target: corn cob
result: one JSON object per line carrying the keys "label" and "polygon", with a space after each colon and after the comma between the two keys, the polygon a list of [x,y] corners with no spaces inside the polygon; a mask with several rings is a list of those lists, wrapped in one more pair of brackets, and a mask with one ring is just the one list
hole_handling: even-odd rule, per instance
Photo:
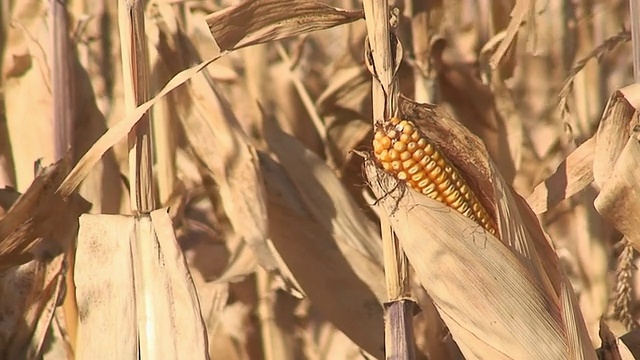
{"label": "corn cob", "polygon": [[423,135],[413,122],[394,118],[377,130],[374,136],[373,144],[375,157],[385,170],[395,175],[398,179],[406,182],[411,188],[456,210],[477,223],[495,236],[497,228],[493,220],[451,162]]}

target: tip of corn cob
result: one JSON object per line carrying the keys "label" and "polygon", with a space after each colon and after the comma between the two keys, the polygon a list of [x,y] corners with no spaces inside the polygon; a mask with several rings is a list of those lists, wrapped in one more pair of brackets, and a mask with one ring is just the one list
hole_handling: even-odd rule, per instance
{"label": "tip of corn cob", "polygon": [[428,138],[424,136],[417,126],[412,121],[393,118],[375,132],[373,142],[374,156],[385,170],[393,175],[398,179],[406,182],[409,187],[456,210],[477,223],[494,235],[498,232],[495,223],[476,196],[471,190],[456,168]]}

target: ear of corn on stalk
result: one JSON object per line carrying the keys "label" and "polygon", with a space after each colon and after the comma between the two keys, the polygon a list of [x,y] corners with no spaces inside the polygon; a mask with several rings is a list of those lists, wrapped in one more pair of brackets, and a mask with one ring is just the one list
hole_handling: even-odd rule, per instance
{"label": "ear of corn on stalk", "polygon": [[411,188],[456,210],[480,225],[492,234],[497,235],[497,228],[494,221],[452,163],[426,138],[412,121],[393,118],[388,122],[379,128],[374,135],[373,145],[375,157],[385,170],[393,174],[398,179],[406,182]]}

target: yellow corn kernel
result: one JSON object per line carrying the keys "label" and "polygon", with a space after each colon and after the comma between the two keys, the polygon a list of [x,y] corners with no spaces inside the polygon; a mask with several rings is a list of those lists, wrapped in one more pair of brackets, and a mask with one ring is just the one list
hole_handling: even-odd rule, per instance
{"label": "yellow corn kernel", "polygon": [[391,139],[387,136],[382,136],[379,140],[380,143],[384,149],[389,149],[389,148],[391,145]]}
{"label": "yellow corn kernel", "polygon": [[[412,176],[412,180],[414,179],[413,175],[421,175],[418,173],[421,169],[419,165],[420,164],[415,164],[407,170],[408,174]],[[422,179],[418,179],[417,181],[421,180]],[[416,181],[415,179],[414,181]]]}
{"label": "yellow corn kernel", "polygon": [[422,182],[425,177],[425,173],[422,171],[420,171],[420,167],[419,164],[417,164],[413,167],[417,167],[419,172],[412,174],[411,173],[412,170],[410,168],[409,172],[411,175],[411,180],[412,180],[419,183]]}
{"label": "yellow corn kernel", "polygon": [[412,153],[414,153],[418,148],[418,146],[416,142],[414,141],[407,144],[407,150]]}
{"label": "yellow corn kernel", "polygon": [[443,191],[444,191],[450,187],[454,188],[453,184],[451,184],[451,182],[448,178],[444,178],[446,179],[440,183],[437,182],[435,183],[438,183],[438,190]]}
{"label": "yellow corn kernel", "polygon": [[419,189],[423,189],[425,188],[431,183],[429,179],[427,178],[425,178],[423,173],[420,173],[421,176],[422,174],[423,179],[419,181],[418,181],[417,185]]}
{"label": "yellow corn kernel", "polygon": [[406,143],[401,141],[395,141],[392,148],[400,153],[404,152],[406,149]]}
{"label": "yellow corn kernel", "polygon": [[464,203],[463,198],[456,189],[447,199],[448,202],[449,200],[449,205],[453,208],[457,210],[459,210],[463,203]]}
{"label": "yellow corn kernel", "polygon": [[432,155],[431,156],[434,161],[439,162],[440,158],[441,160],[441,155],[439,151],[434,151]]}
{"label": "yellow corn kernel", "polygon": [[446,199],[448,197],[455,191],[455,189],[453,185],[449,185],[448,187],[443,190],[441,190],[441,186],[438,186],[438,189]]}
{"label": "yellow corn kernel", "polygon": [[391,162],[391,168],[396,171],[400,171],[403,169],[402,162],[400,160],[396,160]]}
{"label": "yellow corn kernel", "polygon": [[446,177],[446,173],[439,167],[437,167],[429,174],[432,179],[438,184],[442,183]]}
{"label": "yellow corn kernel", "polygon": [[436,162],[429,158],[428,161],[428,162],[425,166],[425,170],[427,173],[427,174],[431,175],[432,172],[435,171],[437,165]]}
{"label": "yellow corn kernel", "polygon": [[425,153],[429,156],[431,156],[433,155],[435,150],[433,145],[429,143],[424,149]]}
{"label": "yellow corn kernel", "polygon": [[389,158],[388,151],[387,149],[383,149],[378,155],[378,160],[384,163],[384,162],[388,162],[390,160]]}
{"label": "yellow corn kernel", "polygon": [[417,163],[416,162],[416,161],[410,158],[402,162],[403,167],[406,169],[410,168]]}
{"label": "yellow corn kernel", "polygon": [[422,193],[426,195],[429,195],[435,192],[436,188],[436,184],[432,183],[431,183],[422,189]]}
{"label": "yellow corn kernel", "polygon": [[413,157],[416,161],[420,161],[425,155],[425,151],[423,149],[419,149],[419,148],[415,150],[412,155]]}

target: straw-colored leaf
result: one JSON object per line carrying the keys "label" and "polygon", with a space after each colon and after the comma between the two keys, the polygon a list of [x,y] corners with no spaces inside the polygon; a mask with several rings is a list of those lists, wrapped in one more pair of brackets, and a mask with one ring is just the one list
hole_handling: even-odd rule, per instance
{"label": "straw-colored leaf", "polygon": [[206,20],[213,36],[222,51],[235,49],[303,34],[349,23],[363,18],[363,11],[349,11],[335,8],[320,2],[305,0],[257,0],[243,2],[214,13],[208,16]]}
{"label": "straw-colored leaf", "polygon": [[603,116],[597,133],[595,155],[593,167],[595,181],[600,186],[601,190],[594,204],[601,215],[611,222],[616,229],[623,233],[636,249],[640,248],[640,235],[636,222],[636,217],[628,216],[638,210],[637,205],[639,198],[638,190],[636,185],[640,173],[638,169],[638,156],[640,149],[637,131],[631,130],[636,121],[632,118],[640,103],[640,85],[634,84],[615,92],[611,97]]}
{"label": "straw-colored leaf", "polygon": [[[0,317],[2,321],[0,328],[0,357],[7,359],[31,359],[38,358],[43,350],[43,345],[55,310],[62,296],[64,261],[64,255],[60,254],[48,260],[42,257],[30,262],[5,271],[0,274],[0,293],[3,294],[0,301]],[[40,251],[45,252],[51,250],[44,247]]]}
{"label": "straw-colored leaf", "polygon": [[607,180],[602,186],[601,192],[596,199],[595,205],[599,212],[616,227],[616,229],[623,233],[636,249],[640,249],[640,218],[633,216],[628,216],[628,214],[637,214],[640,209],[640,192],[637,185],[640,180],[640,144],[636,134],[629,138],[626,145],[615,162],[615,164]]}
{"label": "straw-colored leaf", "polygon": [[612,177],[614,169],[616,166],[616,161],[623,151],[623,148],[627,147],[629,138],[632,134],[632,128],[636,121],[632,118],[637,108],[640,107],[640,84],[633,84],[617,91],[612,94],[606,107],[603,112],[596,136],[596,146],[593,167],[594,179],[598,185],[602,187]]}
{"label": "straw-colored leaf", "polygon": [[535,1],[531,0],[517,0],[511,12],[511,19],[505,31],[504,29],[505,34],[498,34],[495,36],[503,37],[503,39],[491,58],[490,64],[493,69],[496,69],[504,56],[515,39],[520,27],[526,19],[530,28],[534,26],[535,18],[534,19],[535,11]]}
{"label": "straw-colored leaf", "polygon": [[580,191],[593,182],[594,178],[593,170],[593,166],[596,143],[595,138],[591,138],[582,144],[567,157],[549,177],[535,187],[533,193],[526,198],[529,205],[536,214],[541,214],[555,207],[562,201],[572,196]]}
{"label": "straw-colored leaf", "polygon": [[[207,359],[207,339],[198,299],[182,253],[175,239],[171,222],[164,209],[153,211],[149,216],[129,217],[125,216],[83,215],[81,222],[80,238],[76,267],[77,281],[80,324],[78,339],[80,358],[100,356],[111,357],[115,347],[127,358],[156,359],[165,357],[173,359]],[[100,304],[104,296],[109,296],[111,301]],[[94,308],[103,308],[98,313],[93,312]],[[114,317],[107,314],[119,314]]]}
{"label": "straw-colored leaf", "polygon": [[[277,269],[277,265],[266,245],[266,219],[260,174],[257,167],[257,156],[251,141],[240,126],[239,122],[229,104],[217,87],[211,84],[205,76],[197,76],[175,95],[175,110],[181,119],[184,132],[196,157],[216,183],[225,212],[235,231],[242,236],[254,253],[259,263],[268,270],[273,271]],[[169,71],[177,72],[182,67],[180,54],[176,49],[171,49],[161,40],[156,46]]]}
{"label": "straw-colored leaf", "polygon": [[55,190],[62,181],[67,173],[69,168],[68,161],[63,160],[58,163],[46,168],[23,195],[15,202],[8,212],[0,221],[0,270],[8,267],[25,263],[34,256],[29,252],[35,244],[44,237],[52,241],[59,241],[64,244],[60,236],[69,235],[70,230],[74,229],[79,215],[89,209],[88,203],[79,197],[75,196],[65,200],[55,194]]}
{"label": "straw-colored leaf", "polygon": [[[381,198],[381,202],[404,249],[422,284],[426,288],[466,359],[490,359],[529,358],[545,359],[576,358],[572,355],[595,359],[595,354],[575,352],[581,347],[575,337],[568,337],[569,330],[563,320],[563,312],[559,299],[551,296],[532,270],[523,264],[520,259],[499,241],[472,221],[442,204],[419,194],[410,189],[388,193],[394,187],[395,180],[382,176],[382,188],[377,181],[379,174],[370,162],[366,172],[373,182],[374,193]],[[501,236],[527,236],[506,233]],[[568,307],[566,311],[573,313],[573,307]],[[516,207],[512,200],[509,205]]]}
{"label": "straw-colored leaf", "polygon": [[134,223],[129,216],[83,215],[80,219],[80,226],[75,268],[75,278],[79,320],[76,359],[107,359],[116,354],[123,359],[131,359],[138,358],[138,351],[134,283],[133,285],[134,273],[129,239],[133,235]]}
{"label": "straw-colored leaf", "polygon": [[300,200],[316,220],[347,246],[351,247],[378,264],[382,264],[382,252],[379,235],[370,221],[358,207],[342,184],[332,171],[314,154],[303,146],[299,141],[276,128],[274,123],[270,122],[266,125],[266,137],[270,148],[275,154],[300,195]]}
{"label": "straw-colored leaf", "polygon": [[[7,121],[6,125],[11,142],[17,189],[24,192],[34,179],[34,163],[40,159],[47,165],[58,160],[56,156],[55,132],[54,125],[51,120],[53,113],[52,85],[51,74],[48,67],[48,57],[45,48],[49,42],[50,34],[46,27],[46,21],[42,15],[46,10],[47,2],[39,0],[17,2],[12,12],[10,20],[14,25],[8,28],[7,39],[3,54],[5,60],[2,69],[4,108]],[[27,118],[31,126],[23,126]]]}
{"label": "straw-colored leaf", "polygon": [[77,219],[81,213],[88,210],[87,202],[75,195],[65,200],[54,194],[58,185],[67,173],[69,168],[68,161],[62,161],[54,165],[44,169],[42,173],[27,190],[13,205],[0,221],[0,293],[4,294],[0,303],[0,317],[4,319],[0,328],[0,353],[3,358],[34,358],[39,354],[59,299],[63,279],[64,261],[63,251],[69,249],[77,229]]}
{"label": "straw-colored leaf", "polygon": [[118,122],[96,141],[83,157],[78,162],[64,181],[59,187],[58,192],[63,196],[67,196],[72,193],[100,160],[105,153],[115,144],[126,136],[148,110],[160,99],[190,79],[211,63],[220,58],[221,54],[217,56],[204,61],[175,75],[155,97],[137,107],[130,113]]}
{"label": "straw-colored leaf", "polygon": [[[303,158],[310,160],[310,153],[299,147],[295,154],[297,165],[291,168],[291,175],[269,156],[261,154],[261,166],[267,191],[270,235],[275,249],[311,301],[323,315],[361,347],[378,358],[382,357],[384,346],[382,308],[381,303],[384,299],[384,282],[380,263],[375,263],[360,250],[363,246],[357,246],[354,241],[370,241],[371,239],[348,238],[340,224],[345,220],[337,221],[331,219],[349,215],[341,212],[339,200],[330,195],[344,190],[332,188],[327,184],[329,192],[314,182],[301,189],[301,183],[292,182],[294,176],[301,180]],[[307,208],[309,199],[303,200],[308,195],[326,197],[315,211]],[[312,165],[313,172],[330,172],[316,159]],[[308,194],[300,194],[298,187]],[[316,214],[325,214],[316,219]]]}

